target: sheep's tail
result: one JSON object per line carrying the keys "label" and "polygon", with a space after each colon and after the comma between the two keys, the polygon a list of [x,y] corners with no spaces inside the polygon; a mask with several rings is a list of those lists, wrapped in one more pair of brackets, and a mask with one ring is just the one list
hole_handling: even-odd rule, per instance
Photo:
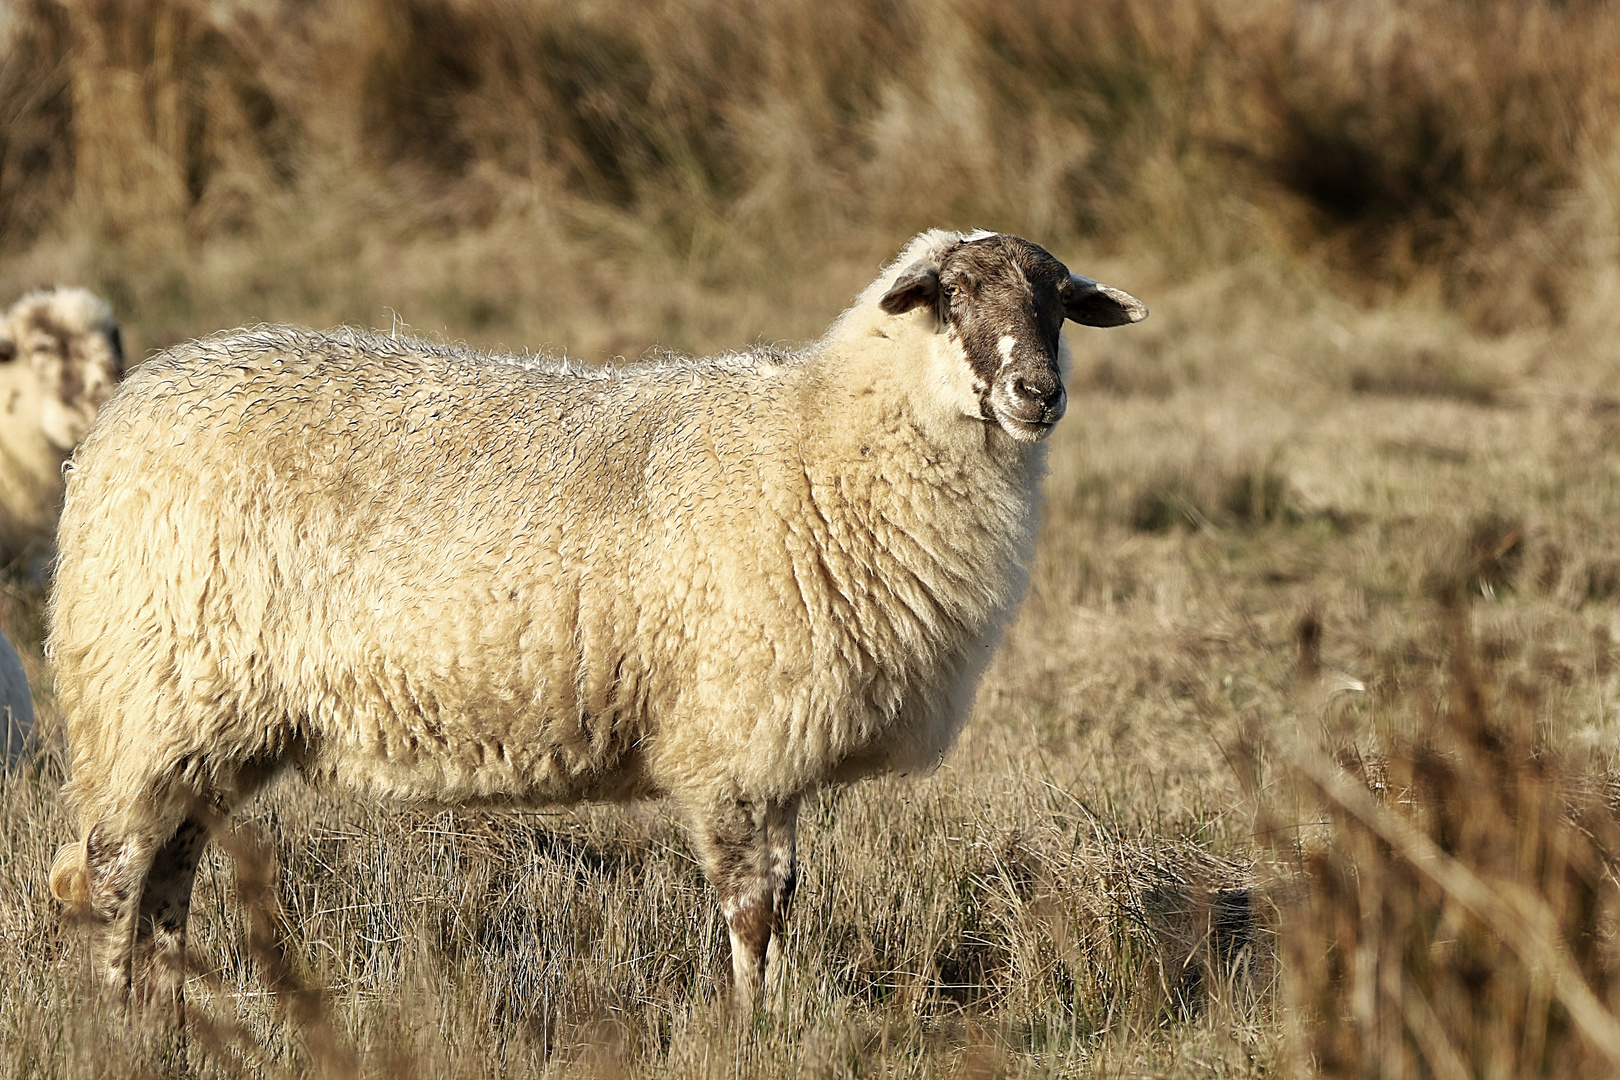
{"label": "sheep's tail", "polygon": [[89,893],[89,880],[86,842],[82,839],[58,849],[49,873],[49,884],[52,895],[61,903],[76,911],[85,909],[88,905]]}

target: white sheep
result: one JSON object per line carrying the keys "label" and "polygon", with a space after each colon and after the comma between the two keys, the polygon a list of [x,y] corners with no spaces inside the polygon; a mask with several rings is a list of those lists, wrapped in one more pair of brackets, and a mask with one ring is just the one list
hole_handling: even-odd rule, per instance
{"label": "white sheep", "polygon": [[123,354],[119,328],[106,304],[82,288],[59,288],[25,294],[0,319],[0,566],[22,567],[49,551],[63,494],[62,465],[87,432],[100,406],[112,395],[122,372]]}
{"label": "white sheep", "polygon": [[367,332],[264,328],[232,332],[173,349],[136,370],[83,445],[70,472],[49,641],[74,755],[71,784],[83,838],[60,852],[50,875],[54,894],[89,913],[98,973],[120,990],[179,965],[193,873],[208,826],[288,767],[380,796],[439,804],[533,805],[665,797],[683,812],[729,925],[737,997],[753,1000],[794,887],[795,819],[802,797],[823,785],[889,771],[931,770],[954,741],[990,653],[1025,589],[1048,432],[1065,410],[1060,332],[1064,317],[1103,327],[1141,320],[1147,311],[1129,295],[1074,275],[1039,246],[1009,235],[924,232],[814,345],[590,370],[554,360],[505,358]]}
{"label": "white sheep", "polygon": [[26,751],[34,720],[34,713],[30,688],[22,662],[12,642],[0,632],[0,730],[4,731],[5,759],[8,767],[13,767],[21,761]]}

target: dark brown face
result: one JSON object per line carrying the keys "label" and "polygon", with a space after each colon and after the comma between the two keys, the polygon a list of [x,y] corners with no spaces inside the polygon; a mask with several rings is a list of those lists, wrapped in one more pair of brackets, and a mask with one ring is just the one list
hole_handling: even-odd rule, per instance
{"label": "dark brown face", "polygon": [[945,335],[960,344],[982,420],[995,422],[1016,440],[1033,442],[1045,437],[1067,408],[1060,367],[1060,332],[1065,318],[1095,326],[1123,325],[1146,317],[1146,308],[1129,295],[1074,274],[1041,247],[1013,235],[976,235],[948,247],[936,264],[924,260],[906,268],[880,302],[884,310],[895,316],[919,307],[930,307]]}

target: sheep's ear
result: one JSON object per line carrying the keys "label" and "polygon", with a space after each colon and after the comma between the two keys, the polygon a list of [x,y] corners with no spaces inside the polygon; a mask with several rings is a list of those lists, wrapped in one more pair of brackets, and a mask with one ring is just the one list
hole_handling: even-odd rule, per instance
{"label": "sheep's ear", "polygon": [[1067,318],[1081,324],[1096,327],[1113,327],[1142,321],[1148,314],[1148,309],[1137,299],[1122,291],[1076,274],[1071,274],[1066,285],[1059,290]]}
{"label": "sheep's ear", "polygon": [[924,305],[935,305],[939,294],[939,274],[937,266],[925,260],[919,260],[906,268],[880,300],[881,309],[892,315],[898,315]]}

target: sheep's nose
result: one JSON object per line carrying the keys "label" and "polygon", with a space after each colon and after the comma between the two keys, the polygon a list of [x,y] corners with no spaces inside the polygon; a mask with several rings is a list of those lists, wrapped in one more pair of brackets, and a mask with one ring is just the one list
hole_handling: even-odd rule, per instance
{"label": "sheep's nose", "polygon": [[1061,417],[1066,408],[1066,394],[1061,382],[1055,379],[1028,379],[1020,377],[1013,380],[1012,389],[1014,396],[1027,405],[1032,412],[1038,411],[1045,422],[1051,423]]}
{"label": "sheep's nose", "polygon": [[1016,394],[1032,403],[1043,405],[1062,392],[1060,387],[1034,384],[1020,377],[1015,380],[1013,389]]}

